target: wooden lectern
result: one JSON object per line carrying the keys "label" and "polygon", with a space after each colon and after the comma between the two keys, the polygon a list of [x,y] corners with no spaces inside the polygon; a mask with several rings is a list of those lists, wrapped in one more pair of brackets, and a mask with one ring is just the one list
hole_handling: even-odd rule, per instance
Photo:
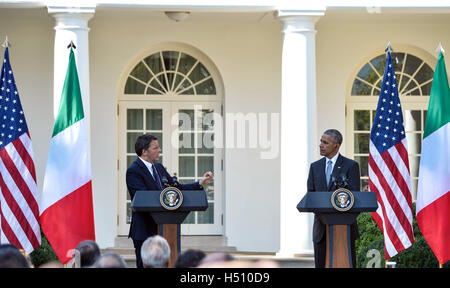
{"label": "wooden lectern", "polygon": [[176,260],[181,250],[181,231],[180,227],[182,223],[191,211],[205,211],[208,207],[208,206],[205,190],[183,190],[182,193],[183,201],[180,207],[174,210],[168,210],[161,205],[160,197],[161,191],[136,191],[136,193],[131,204],[132,210],[136,212],[150,212],[151,216],[158,225],[159,235],[165,238],[169,244],[171,252],[169,263],[169,267],[173,267]]}
{"label": "wooden lectern", "polygon": [[[374,212],[378,207],[375,192],[367,192],[351,191],[340,188],[333,192],[308,192],[297,205],[297,209],[301,212],[312,212],[319,215],[320,219],[326,226],[327,247],[326,248],[326,268],[353,268],[356,263],[352,263],[350,233],[350,224],[354,223],[360,212]],[[341,209],[339,204],[344,204],[348,202],[352,206],[347,209],[343,208]],[[346,198],[344,194],[352,196]]]}

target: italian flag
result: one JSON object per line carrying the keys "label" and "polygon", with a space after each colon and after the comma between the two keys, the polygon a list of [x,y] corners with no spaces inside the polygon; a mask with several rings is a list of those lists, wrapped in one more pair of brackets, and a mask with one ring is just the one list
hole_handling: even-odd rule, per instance
{"label": "italian flag", "polygon": [[423,137],[419,174],[416,208],[417,221],[420,229],[425,239],[433,251],[441,265],[450,260],[450,92],[443,54],[442,51],[439,55],[437,64],[434,75]]}
{"label": "italian flag", "polygon": [[71,47],[68,68],[63,88],[59,110],[55,123],[51,140],[40,205],[40,219],[42,229],[62,264],[66,264],[72,257],[72,250],[83,240],[95,240],[91,175],[87,133],[80,88],[74,54]]}

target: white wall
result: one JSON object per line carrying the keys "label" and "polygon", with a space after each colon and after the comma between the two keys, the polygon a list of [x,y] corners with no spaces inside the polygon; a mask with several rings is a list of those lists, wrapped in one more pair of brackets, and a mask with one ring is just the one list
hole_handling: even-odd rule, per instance
{"label": "white wall", "polygon": [[[32,141],[39,196],[42,190],[48,151],[54,123],[53,114],[53,48],[54,38],[53,21],[44,8],[34,9],[0,9],[0,40],[2,44],[7,34],[10,44],[9,53],[11,64],[20,98],[22,104]],[[1,47],[1,58],[3,61],[4,48]]]}
{"label": "white wall", "polygon": [[[258,23],[260,15],[249,15],[248,19],[239,15],[222,16],[213,14],[190,15],[187,20],[177,23],[168,20],[163,13],[116,10],[97,9],[95,16],[90,22],[90,50],[93,171],[94,187],[102,187],[97,192],[97,197],[102,198],[102,207],[96,207],[96,219],[104,225],[97,237],[106,243],[111,239],[111,231],[115,230],[117,198],[116,170],[102,167],[116,167],[117,132],[116,99],[122,74],[129,63],[144,50],[163,42],[182,42],[193,46],[205,53],[216,65],[223,78],[225,90],[224,113],[279,112],[280,108],[281,66],[279,60],[281,56],[281,25],[270,17],[264,21]],[[225,151],[225,224],[229,245],[237,246],[238,250],[277,251],[279,246],[279,157],[272,160],[261,160],[259,149],[230,149]]]}
{"label": "white wall", "polygon": [[437,58],[435,51],[439,41],[444,47],[450,47],[450,36],[448,32],[450,21],[447,15],[431,14],[426,15],[414,14],[405,15],[383,14],[354,13],[331,11],[327,11],[326,15],[316,24],[317,36],[317,88],[318,110],[318,136],[326,129],[334,127],[340,130],[344,136],[344,143],[340,150],[345,154],[345,148],[354,143],[345,143],[346,136],[345,108],[346,94],[350,92],[354,77],[360,68],[368,61],[374,57],[382,54],[389,41],[391,42],[394,51],[405,45],[412,46],[425,51]]}

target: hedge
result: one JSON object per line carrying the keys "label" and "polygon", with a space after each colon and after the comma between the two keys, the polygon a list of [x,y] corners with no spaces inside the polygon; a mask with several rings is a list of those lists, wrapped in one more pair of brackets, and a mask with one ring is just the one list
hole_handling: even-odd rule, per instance
{"label": "hedge", "polygon": [[[377,257],[372,253],[367,253],[372,249],[377,249],[380,255],[380,263],[381,267],[385,267],[384,252],[384,239],[381,231],[369,213],[361,213],[357,219],[360,236],[360,238],[355,242],[357,259],[357,268],[366,268],[369,263],[369,267],[373,267],[374,257]],[[439,268],[439,263],[434,254],[421,233],[415,217],[415,204],[413,204],[413,227],[415,243],[408,249],[404,250],[388,260],[390,262],[396,262],[396,268]],[[450,261],[443,265],[444,269],[450,267]]]}

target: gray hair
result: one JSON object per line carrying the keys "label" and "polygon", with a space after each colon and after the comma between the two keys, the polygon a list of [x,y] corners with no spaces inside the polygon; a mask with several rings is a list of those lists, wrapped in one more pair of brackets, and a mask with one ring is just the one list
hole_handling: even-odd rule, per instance
{"label": "gray hair", "polygon": [[343,140],[342,134],[337,130],[335,129],[327,129],[323,134],[329,135],[332,139],[333,142],[340,145],[342,144]]}
{"label": "gray hair", "polygon": [[127,265],[125,261],[118,253],[112,252],[107,252],[98,258],[94,265],[91,267],[96,268],[127,268]]}
{"label": "gray hair", "polygon": [[168,267],[168,264],[170,256],[170,248],[168,243],[166,239],[158,235],[147,238],[142,245],[141,250],[141,256],[144,267],[149,268],[164,268]]}

